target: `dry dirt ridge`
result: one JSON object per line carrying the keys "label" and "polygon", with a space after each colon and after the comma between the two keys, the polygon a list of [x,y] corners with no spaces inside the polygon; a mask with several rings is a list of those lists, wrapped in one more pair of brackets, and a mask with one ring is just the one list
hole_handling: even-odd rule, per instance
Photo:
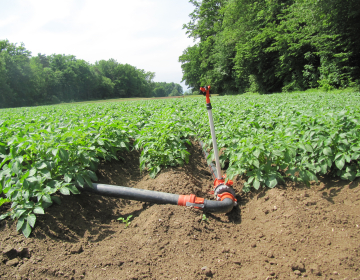
{"label": "dry dirt ridge", "polygon": [[[350,183],[326,178],[308,188],[290,183],[275,189],[264,189],[259,192],[246,195],[241,193],[242,183],[241,177],[236,180],[234,186],[238,194],[239,206],[228,214],[215,215],[207,214],[208,221],[203,221],[201,211],[184,207],[144,203],[100,196],[86,193],[62,198],[62,206],[55,205],[49,208],[44,216],[39,215],[36,228],[28,239],[16,232],[15,223],[10,220],[0,222],[0,279],[299,279],[360,279],[360,193],[359,180]],[[209,199],[212,180],[199,146],[193,146],[190,164],[182,168],[170,168],[161,172],[156,179],[150,179],[148,175],[139,173],[138,162],[139,154],[133,152],[123,155],[123,160],[118,162],[102,163],[98,173],[100,182],[105,183],[182,194],[194,193]],[[133,215],[131,225],[127,228],[117,218]],[[0,212],[7,210],[3,206]]]}

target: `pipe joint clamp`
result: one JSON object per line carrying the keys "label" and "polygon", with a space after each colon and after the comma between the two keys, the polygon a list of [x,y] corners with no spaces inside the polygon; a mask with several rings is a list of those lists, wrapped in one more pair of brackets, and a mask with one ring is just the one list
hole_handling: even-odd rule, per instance
{"label": "pipe joint clamp", "polygon": [[215,187],[214,192],[215,199],[218,201],[222,201],[226,198],[229,198],[233,200],[235,207],[237,204],[237,200],[235,197],[235,192],[232,187],[226,184],[223,184],[221,183]]}

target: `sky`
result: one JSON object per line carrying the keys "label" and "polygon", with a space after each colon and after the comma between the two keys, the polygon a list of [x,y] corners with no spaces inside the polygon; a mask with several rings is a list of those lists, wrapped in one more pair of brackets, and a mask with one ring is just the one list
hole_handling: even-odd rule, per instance
{"label": "sky", "polygon": [[[185,49],[194,44],[193,40],[186,35],[181,26],[190,21],[189,14],[194,10],[194,6],[186,0],[63,0],[59,1],[43,0],[0,0],[0,40],[8,39],[12,43],[24,43],[27,50],[31,51],[34,56],[40,53],[48,55],[55,54],[75,55],[77,59],[82,59],[91,63],[112,58],[123,64],[127,63],[145,71],[155,72],[154,81],[180,83],[182,79],[181,63],[177,61]],[[186,91],[185,82],[181,84]]]}

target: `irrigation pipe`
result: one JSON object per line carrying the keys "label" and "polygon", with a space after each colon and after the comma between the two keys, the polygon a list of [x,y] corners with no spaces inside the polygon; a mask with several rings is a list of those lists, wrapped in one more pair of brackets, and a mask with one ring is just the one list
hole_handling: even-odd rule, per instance
{"label": "irrigation pipe", "polygon": [[155,191],[146,190],[134,188],[120,186],[101,184],[93,183],[91,188],[89,185],[79,189],[83,189],[90,192],[106,196],[117,197],[125,199],[140,201],[145,202],[149,202],[159,204],[168,204],[191,207],[203,210],[204,212],[217,213],[227,213],[231,211],[234,206],[234,201],[229,197],[224,196],[221,201],[206,200],[203,198],[197,197],[193,194],[187,195],[181,195]]}
{"label": "irrigation pipe", "polygon": [[[229,213],[237,203],[234,199],[235,193],[233,189],[225,185],[221,185],[216,187],[214,192],[215,196],[218,200],[206,200],[200,197],[196,197],[194,194],[186,195],[181,195],[155,191],[120,186],[103,184],[92,183],[92,187],[87,185],[83,188],[77,186],[79,190],[83,190],[101,195],[145,202],[149,202],[159,204],[168,204],[192,207],[203,210],[204,212],[217,213]],[[217,170],[213,163],[210,163],[209,166],[211,173],[214,179],[217,179]],[[199,141],[199,142],[204,154],[206,160],[208,156],[203,142]]]}

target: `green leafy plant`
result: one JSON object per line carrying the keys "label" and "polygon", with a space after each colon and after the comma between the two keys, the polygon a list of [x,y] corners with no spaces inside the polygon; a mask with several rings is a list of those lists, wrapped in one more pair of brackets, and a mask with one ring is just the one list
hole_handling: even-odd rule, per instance
{"label": "green leafy plant", "polygon": [[82,187],[86,184],[92,187],[92,181],[98,181],[95,173],[100,157],[106,160],[117,159],[117,151],[129,149],[130,138],[137,130],[137,126],[128,119],[123,119],[108,103],[107,111],[99,114],[94,108],[90,109],[83,106],[51,106],[40,109],[22,108],[0,111],[0,196],[0,207],[3,203],[12,202],[10,211],[0,216],[0,220],[9,217],[18,220],[17,229],[22,231],[25,236],[29,236],[36,223],[36,214],[44,214],[44,209],[55,203],[60,204],[60,198],[55,195],[58,191],[63,195],[76,194],[80,193],[75,184]]}
{"label": "green leafy plant", "polygon": [[130,215],[125,219],[122,217],[118,217],[120,218],[116,219],[122,222],[125,223],[125,228],[126,228],[131,224],[130,220],[133,216],[134,215]]}
{"label": "green leafy plant", "polygon": [[[192,143],[202,139],[209,152],[208,162],[214,161],[214,156],[208,118],[204,104],[204,96],[188,99],[137,101],[120,103],[76,104],[29,108],[0,109],[0,205],[7,203],[11,204],[8,212],[0,216],[0,219],[11,218],[17,221],[17,229],[28,237],[36,223],[36,215],[45,214],[45,209],[55,203],[60,204],[60,195],[78,194],[80,188],[97,180],[96,171],[100,160],[119,160],[122,153],[133,148],[141,150],[140,169],[148,171],[153,179],[163,168],[188,164],[190,157],[189,148]],[[358,92],[331,93],[315,92],[294,93],[288,94],[212,97],[213,113],[221,164],[230,180],[237,175],[243,175],[247,178],[242,191],[266,187],[273,188],[287,180],[308,184],[319,176],[327,174],[351,181],[360,176],[360,101]]]}
{"label": "green leafy plant", "polygon": [[209,221],[209,220],[206,215],[207,214],[203,214],[201,220],[203,222],[204,222],[208,223]]}

